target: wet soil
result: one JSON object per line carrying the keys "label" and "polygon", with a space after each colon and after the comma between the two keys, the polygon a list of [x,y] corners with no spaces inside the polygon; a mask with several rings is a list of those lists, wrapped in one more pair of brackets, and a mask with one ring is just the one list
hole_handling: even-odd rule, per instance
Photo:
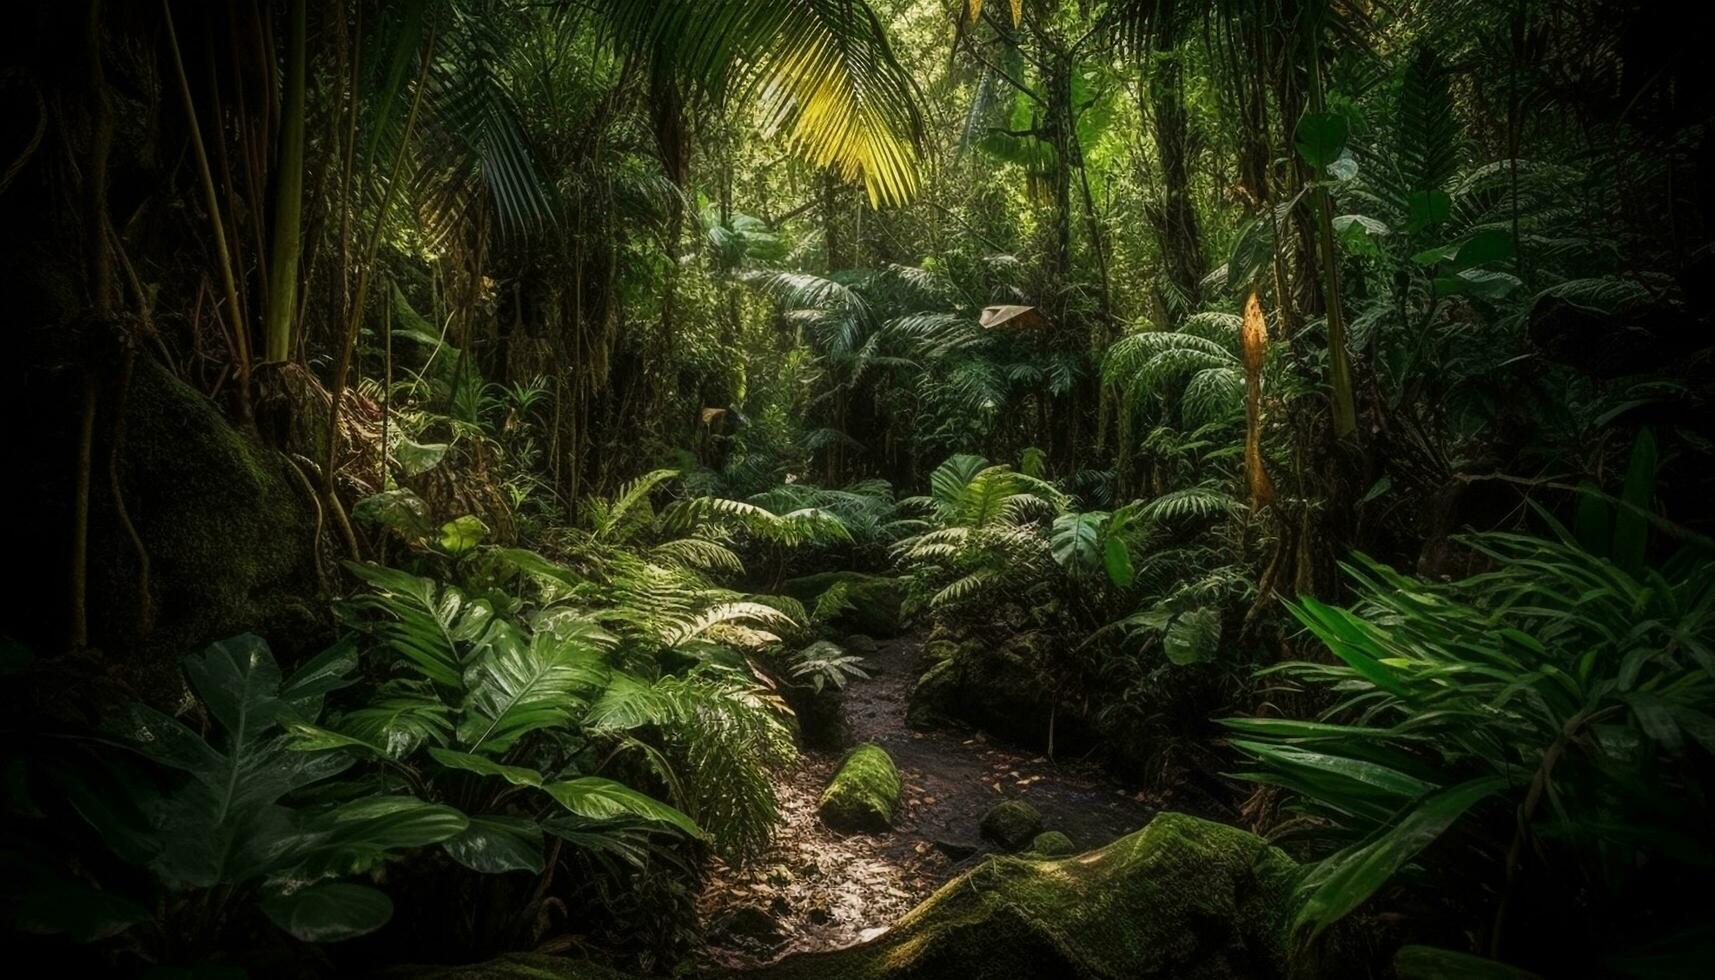
{"label": "wet soil", "polygon": [[919,661],[920,638],[908,636],[885,642],[864,663],[872,678],[847,684],[843,710],[856,742],[876,742],[891,754],[904,782],[901,812],[890,834],[839,834],[821,825],[815,806],[844,753],[805,751],[777,785],[782,823],[771,851],[743,869],[716,865],[698,901],[710,941],[702,953],[706,965],[738,969],[758,965],[791,953],[841,947],[872,938],[942,884],[992,850],[979,834],[980,819],[997,801],[1023,799],[1043,814],[1045,828],[1065,832],[1080,850],[1096,847],[1140,828],[1155,812],[1146,795],[1132,792],[1090,764],[994,743],[981,732],[954,729],[912,730],[905,721],[909,691],[924,666]]}

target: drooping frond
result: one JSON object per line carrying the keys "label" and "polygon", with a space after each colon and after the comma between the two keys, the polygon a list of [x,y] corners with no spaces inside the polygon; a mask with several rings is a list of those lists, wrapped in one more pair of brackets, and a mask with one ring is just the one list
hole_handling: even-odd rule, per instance
{"label": "drooping frond", "polygon": [[615,38],[624,46],[664,62],[715,98],[738,92],[756,98],[765,122],[815,165],[833,169],[849,181],[863,180],[873,205],[905,202],[919,186],[917,145],[922,127],[915,85],[894,56],[881,23],[866,3],[848,0],[594,0]]}
{"label": "drooping frond", "polygon": [[1167,493],[1155,498],[1141,509],[1142,516],[1156,520],[1170,520],[1193,516],[1200,517],[1229,513],[1240,513],[1243,508],[1243,503],[1222,491],[1207,487],[1193,487]]}

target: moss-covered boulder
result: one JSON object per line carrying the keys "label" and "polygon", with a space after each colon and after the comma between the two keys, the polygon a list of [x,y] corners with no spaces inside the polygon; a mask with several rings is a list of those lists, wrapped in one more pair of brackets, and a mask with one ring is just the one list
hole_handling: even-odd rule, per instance
{"label": "moss-covered boulder", "polygon": [[837,750],[852,743],[851,727],[844,710],[845,690],[830,684],[824,684],[821,688],[796,680],[779,682],[777,689],[794,715],[802,743],[807,748],[822,750]]}
{"label": "moss-covered boulder", "polygon": [[1062,832],[1050,830],[1037,834],[1032,840],[1028,849],[1031,854],[1047,857],[1061,857],[1076,853],[1076,847],[1070,838]]}
{"label": "moss-covered boulder", "polygon": [[1083,707],[1067,698],[1057,698],[1054,686],[1043,681],[1061,667],[1054,635],[1044,632],[1017,634],[998,644],[977,639],[932,638],[922,649],[922,659],[928,666],[911,692],[907,713],[908,723],[923,728],[951,718],[973,725],[1014,743],[1039,746],[1047,743],[1051,725],[1056,750],[1078,751],[1096,743]]}
{"label": "moss-covered boulder", "polygon": [[996,857],[945,885],[882,936],[850,949],[791,957],[748,976],[773,980],[895,980],[946,977],[974,980],[1073,978],[1096,980],[1258,980],[1286,976],[1286,933],[1297,866],[1283,853],[1246,831],[1179,814],[1163,813],[1138,832],[1081,856],[1049,861]]}
{"label": "moss-covered boulder", "polygon": [[[1162,813],[1141,830],[1097,850],[1059,860],[994,857],[942,887],[880,937],[847,949],[794,956],[741,975],[758,980],[1117,980],[1271,980],[1288,976],[1286,938],[1298,868],[1290,858],[1257,836],[1235,828],[1176,813]],[[622,975],[585,961],[515,954],[485,964],[394,973],[433,980],[623,980]]]}
{"label": "moss-covered boulder", "polygon": [[181,653],[247,630],[267,636],[284,663],[331,637],[331,630],[316,628],[324,611],[314,561],[316,506],[306,485],[287,459],[231,425],[212,402],[147,357],[139,357],[126,395],[124,439],[116,468],[128,515],[150,561],[148,619],[141,616],[137,554],[105,491],[91,496],[90,620],[96,644],[109,652],[173,670]]}
{"label": "moss-covered boulder", "polygon": [[981,832],[983,837],[1010,851],[1015,851],[1024,847],[1043,831],[1043,818],[1035,808],[1022,800],[1005,800],[991,808],[981,820]]}
{"label": "moss-covered boulder", "polygon": [[869,655],[875,653],[880,646],[873,637],[859,633],[854,633],[844,638],[843,646],[848,652],[859,655]]}
{"label": "moss-covered boulder", "polygon": [[835,830],[881,832],[890,828],[898,808],[902,787],[900,776],[887,752],[874,744],[864,744],[849,754],[820,799],[819,814],[825,823]]}
{"label": "moss-covered boulder", "polygon": [[904,588],[897,578],[850,571],[832,571],[791,579],[781,586],[781,592],[812,607],[834,585],[843,586],[847,608],[833,619],[833,626],[847,633],[859,633],[874,637],[893,637],[901,631],[901,607],[904,600]]}
{"label": "moss-covered boulder", "polygon": [[937,661],[916,681],[908,698],[906,717],[907,723],[913,727],[922,728],[933,727],[957,716],[957,700],[962,686],[957,664],[950,658]]}

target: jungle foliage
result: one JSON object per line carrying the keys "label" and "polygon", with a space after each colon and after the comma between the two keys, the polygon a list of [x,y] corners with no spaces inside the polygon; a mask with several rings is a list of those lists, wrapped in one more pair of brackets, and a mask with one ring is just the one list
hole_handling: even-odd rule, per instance
{"label": "jungle foliage", "polygon": [[1632,0],[403,0],[28,4],[3,47],[0,216],[19,364],[16,458],[35,507],[17,518],[27,577],[5,647],[4,913],[33,949],[90,969],[225,968],[308,976],[573,946],[642,973],[695,969],[695,892],[706,869],[766,854],[809,712],[870,679],[875,638],[904,633],[926,653],[915,696],[1052,756],[1097,759],[1145,793],[1262,833],[1298,860],[1289,928],[1294,968],[1366,975],[1701,975],[1711,959],[1709,789],[1715,738],[1715,413],[1707,280],[1715,264],[1715,85],[1699,60],[1715,14]]}

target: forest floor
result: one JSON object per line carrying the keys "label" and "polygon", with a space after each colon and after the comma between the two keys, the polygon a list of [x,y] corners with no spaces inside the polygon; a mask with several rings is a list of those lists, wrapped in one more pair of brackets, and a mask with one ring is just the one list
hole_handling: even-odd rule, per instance
{"label": "forest floor", "polygon": [[1027,801],[1043,815],[1045,828],[1065,832],[1080,850],[1096,847],[1143,827],[1155,810],[1144,795],[1130,792],[1093,765],[994,744],[981,732],[950,729],[916,730],[906,724],[907,700],[919,672],[920,637],[908,636],[885,642],[864,660],[871,679],[849,682],[842,708],[855,741],[879,743],[892,756],[904,783],[900,812],[891,833],[846,835],[829,830],[817,817],[817,802],[844,753],[806,750],[776,784],[782,822],[770,852],[742,869],[716,864],[698,902],[709,939],[702,956],[710,967],[748,968],[797,952],[838,948],[875,937],[939,886],[992,850],[979,833],[980,819],[995,804],[1010,797]]}

